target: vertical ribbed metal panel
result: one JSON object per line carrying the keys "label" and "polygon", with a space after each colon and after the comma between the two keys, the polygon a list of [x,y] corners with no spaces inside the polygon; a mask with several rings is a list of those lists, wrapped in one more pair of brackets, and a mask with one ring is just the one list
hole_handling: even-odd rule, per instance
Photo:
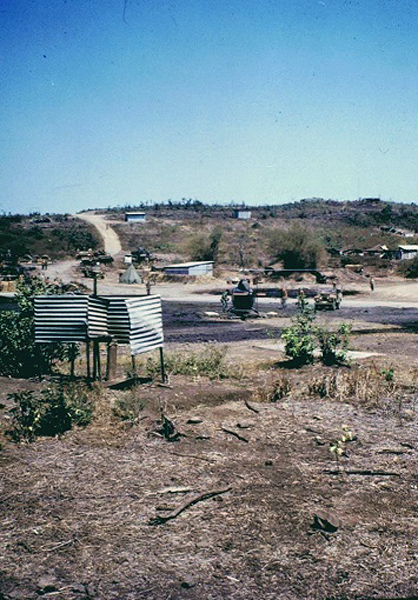
{"label": "vertical ribbed metal panel", "polygon": [[126,304],[130,320],[130,339],[131,353],[134,355],[149,351],[163,346],[164,340],[163,333],[161,300],[159,296],[153,295],[143,297],[126,299]]}
{"label": "vertical ribbed metal panel", "polygon": [[47,296],[38,296],[34,298],[35,316],[35,342],[40,343],[45,343],[61,341],[66,342],[81,342],[86,340],[87,336],[88,310],[88,296],[51,295]]}
{"label": "vertical ribbed metal panel", "polygon": [[122,297],[107,297],[108,305],[108,327],[109,335],[115,338],[118,343],[128,344],[130,341],[129,333],[130,329],[130,321],[126,303],[126,298]]}
{"label": "vertical ribbed metal panel", "polygon": [[108,328],[108,301],[102,298],[94,297],[89,297],[88,308],[88,334],[90,338],[105,336],[109,335]]}

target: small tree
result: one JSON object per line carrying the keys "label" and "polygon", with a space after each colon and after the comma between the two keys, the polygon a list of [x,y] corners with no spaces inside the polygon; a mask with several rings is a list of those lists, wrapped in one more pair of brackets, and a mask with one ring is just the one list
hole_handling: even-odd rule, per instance
{"label": "small tree", "polygon": [[346,323],[341,323],[338,328],[338,330],[333,332],[326,329],[326,328],[317,326],[315,329],[316,336],[318,340],[322,356],[322,362],[326,365],[333,365],[345,362],[349,345],[349,336],[351,332],[351,326]]}
{"label": "small tree", "polygon": [[289,327],[283,329],[282,337],[285,342],[285,353],[293,362],[296,366],[300,366],[312,363],[314,358],[314,351],[316,347],[316,343],[313,322],[315,317],[314,313],[304,310],[293,320],[293,324]]}
{"label": "small tree", "polygon": [[319,326],[314,324],[316,316],[315,312],[306,304],[301,304],[299,308],[299,314],[293,321],[291,326],[283,330],[282,337],[285,342],[285,354],[292,360],[296,366],[312,363],[314,358],[314,352],[319,346],[321,353],[321,360],[326,365],[337,365],[345,362],[349,345],[349,338],[351,331],[351,326],[346,323],[341,323],[336,331],[330,331],[324,327]]}
{"label": "small tree", "polygon": [[218,260],[220,243],[222,236],[222,231],[220,227],[215,227],[210,233],[209,235],[202,233],[194,236],[187,242],[187,250],[192,260],[201,261],[212,261],[216,262]]}
{"label": "small tree", "polygon": [[320,238],[311,230],[297,223],[293,223],[287,230],[283,231],[276,230],[271,234],[270,243],[270,249],[275,260],[283,261],[283,267],[287,269],[316,269],[324,261],[325,253],[325,248]]}
{"label": "small tree", "polygon": [[68,353],[67,345],[57,343],[47,344],[35,344],[34,309],[33,296],[38,294],[57,293],[56,288],[45,283],[38,276],[26,281],[19,280],[15,298],[21,312],[11,311],[0,312],[0,375],[16,377],[32,377],[51,372],[53,365],[56,361],[65,359]]}

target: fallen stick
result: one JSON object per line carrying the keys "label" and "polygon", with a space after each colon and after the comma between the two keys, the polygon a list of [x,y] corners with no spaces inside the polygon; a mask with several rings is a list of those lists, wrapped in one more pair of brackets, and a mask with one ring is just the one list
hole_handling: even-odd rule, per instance
{"label": "fallen stick", "polygon": [[54,546],[49,548],[41,547],[40,550],[43,551],[48,552],[52,552],[56,550],[60,549],[73,544],[74,543],[74,539],[72,539],[65,542],[62,542]]}
{"label": "fallen stick", "polygon": [[213,460],[208,458],[190,454],[184,454],[176,452],[167,452],[167,454],[168,454],[180,457],[188,458],[192,458],[212,463],[216,462]]}
{"label": "fallen stick", "polygon": [[389,454],[400,455],[408,453],[409,454],[408,450],[388,449],[390,448],[386,449],[383,449],[377,452],[377,454]]}
{"label": "fallen stick", "polygon": [[240,440],[246,443],[248,443],[249,440],[246,438],[237,433],[232,430],[226,429],[228,428],[221,427],[222,431],[223,431],[236,437]]}
{"label": "fallen stick", "polygon": [[257,414],[259,414],[260,411],[251,405],[249,403],[247,400],[244,400],[245,406],[251,411]]}
{"label": "fallen stick", "polygon": [[158,515],[158,516],[149,520],[149,525],[158,525],[163,524],[178,517],[184,511],[197,503],[211,498],[228,492],[233,488],[229,487],[221,490],[216,490],[204,493],[197,496],[188,502],[184,504],[176,511],[171,514],[166,516],[162,516]]}
{"label": "fallen stick", "polygon": [[324,470],[324,473],[332,475],[346,474],[349,475],[373,476],[385,476],[400,477],[400,474],[395,472],[378,471],[364,470]]}

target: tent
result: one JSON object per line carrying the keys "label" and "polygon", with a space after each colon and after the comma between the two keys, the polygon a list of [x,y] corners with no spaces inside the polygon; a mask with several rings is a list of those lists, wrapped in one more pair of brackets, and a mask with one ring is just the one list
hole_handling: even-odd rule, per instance
{"label": "tent", "polygon": [[142,279],[138,272],[136,270],[132,263],[120,277],[119,281],[120,283],[129,284],[137,284],[142,283]]}

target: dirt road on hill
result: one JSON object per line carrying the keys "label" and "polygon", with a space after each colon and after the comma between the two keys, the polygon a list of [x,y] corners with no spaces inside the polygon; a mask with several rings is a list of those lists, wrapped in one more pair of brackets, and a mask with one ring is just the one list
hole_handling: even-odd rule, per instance
{"label": "dirt road on hill", "polygon": [[122,252],[122,247],[118,235],[104,218],[102,215],[91,212],[76,214],[76,217],[85,221],[93,225],[98,231],[104,241],[105,251],[114,256],[115,256]]}

